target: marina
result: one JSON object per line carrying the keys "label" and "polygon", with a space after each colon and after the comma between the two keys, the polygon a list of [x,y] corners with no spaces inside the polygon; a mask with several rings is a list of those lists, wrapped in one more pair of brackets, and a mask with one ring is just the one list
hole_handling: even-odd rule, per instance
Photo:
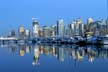
{"label": "marina", "polygon": [[107,36],[99,37],[100,36],[96,37],[91,36],[93,37],[83,37],[79,36],[77,37],[52,37],[42,38],[42,37],[27,39],[19,39],[16,37],[0,37],[0,43],[19,43],[17,44],[22,43],[31,43],[46,44],[72,44],[87,45],[108,45],[108,37]]}

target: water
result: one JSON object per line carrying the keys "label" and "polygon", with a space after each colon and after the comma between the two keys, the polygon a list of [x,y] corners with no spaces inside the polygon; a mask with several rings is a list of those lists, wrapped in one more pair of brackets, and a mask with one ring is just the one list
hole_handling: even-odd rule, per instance
{"label": "water", "polygon": [[0,72],[108,72],[108,46],[87,46],[83,47],[75,45],[46,45],[28,44],[21,44],[23,45],[15,44],[0,44]]}

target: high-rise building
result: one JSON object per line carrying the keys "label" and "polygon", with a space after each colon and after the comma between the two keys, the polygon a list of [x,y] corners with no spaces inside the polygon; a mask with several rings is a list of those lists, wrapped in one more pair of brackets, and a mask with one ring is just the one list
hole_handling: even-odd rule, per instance
{"label": "high-rise building", "polygon": [[33,36],[34,38],[38,37],[38,29],[39,31],[38,27],[39,25],[37,20],[35,18],[33,21]]}
{"label": "high-rise building", "polygon": [[108,37],[108,17],[106,20],[106,24],[107,34],[106,34]]}
{"label": "high-rise building", "polygon": [[25,31],[23,26],[20,26],[18,31],[19,33],[19,39],[24,39],[25,35]]}
{"label": "high-rise building", "polygon": [[75,36],[82,36],[84,32],[83,31],[84,25],[82,23],[82,18],[81,20],[80,18],[76,20],[75,23],[75,27],[74,25],[75,29]]}
{"label": "high-rise building", "polygon": [[74,20],[71,24],[70,23],[68,27],[69,29],[69,36],[72,37],[74,36],[75,30],[75,25]]}
{"label": "high-rise building", "polygon": [[51,29],[50,35],[51,37],[55,37],[55,33],[54,29]]}
{"label": "high-rise building", "polygon": [[47,26],[43,26],[43,36],[46,37],[50,37],[50,28]]}
{"label": "high-rise building", "polygon": [[25,31],[25,38],[28,39],[30,38],[30,31],[31,30],[27,29]]}
{"label": "high-rise building", "polygon": [[108,30],[108,17],[106,21],[107,28]]}
{"label": "high-rise building", "polygon": [[100,23],[101,35],[102,36],[108,35],[108,26],[107,21],[108,20],[104,19],[102,21],[97,23],[97,21],[95,22],[99,25]]}
{"label": "high-rise building", "polygon": [[94,34],[94,28],[95,28],[94,24],[94,20],[92,18],[88,18],[87,21],[86,28],[85,35],[90,36]]}
{"label": "high-rise building", "polygon": [[92,18],[88,18],[87,23],[87,29],[90,33],[91,31],[91,26],[93,26],[94,20]]}
{"label": "high-rise building", "polygon": [[39,37],[43,37],[43,29],[41,28],[39,28],[38,35]]}
{"label": "high-rise building", "polygon": [[56,26],[54,25],[52,25],[51,28],[50,36],[53,37],[57,36],[56,35]]}
{"label": "high-rise building", "polygon": [[64,36],[64,23],[63,19],[59,19],[57,22],[57,36]]}
{"label": "high-rise building", "polygon": [[91,18],[88,18],[87,23],[88,24],[90,24],[94,22],[95,21]]}
{"label": "high-rise building", "polygon": [[80,36],[84,36],[85,31],[84,26],[84,25],[85,24],[81,23],[79,29],[80,27]]}
{"label": "high-rise building", "polygon": [[16,35],[15,30],[11,30],[13,31],[10,31],[8,36],[11,37],[16,37]]}

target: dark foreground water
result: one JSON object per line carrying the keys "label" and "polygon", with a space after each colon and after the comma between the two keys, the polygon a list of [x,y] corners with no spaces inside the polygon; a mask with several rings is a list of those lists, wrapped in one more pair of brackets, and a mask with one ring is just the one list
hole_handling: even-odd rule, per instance
{"label": "dark foreground water", "polygon": [[11,44],[7,45],[7,44],[4,45],[0,44],[0,72],[108,72],[108,46],[88,46],[82,47],[75,45],[42,45],[22,44],[24,45]]}

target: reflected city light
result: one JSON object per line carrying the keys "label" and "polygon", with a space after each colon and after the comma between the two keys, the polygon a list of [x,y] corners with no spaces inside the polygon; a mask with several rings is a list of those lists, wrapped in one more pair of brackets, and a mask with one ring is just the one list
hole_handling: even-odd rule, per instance
{"label": "reflected city light", "polygon": [[30,53],[30,46],[28,45],[26,45],[26,53]]}
{"label": "reflected city light", "polygon": [[23,49],[20,49],[20,56],[24,56],[25,53]]}
{"label": "reflected city light", "polygon": [[51,56],[58,59],[58,61],[63,62],[64,62],[67,56],[68,55],[71,59],[76,61],[77,59],[77,62],[81,62],[85,60],[83,59],[87,57],[89,62],[94,62],[96,58],[108,59],[108,47],[104,46],[91,46],[93,45],[89,46],[85,46],[81,47],[77,45],[60,45],[62,46],[56,45],[50,45],[50,46],[46,44],[44,45],[45,44],[41,45],[37,45],[39,44],[33,45],[31,46],[30,44],[16,45],[18,44],[13,45],[9,44],[0,44],[0,47],[5,48],[5,47],[9,48],[10,53],[11,52],[15,52],[14,53],[18,51],[16,50],[18,47],[19,55],[23,57],[25,55],[28,53],[29,54],[33,53],[32,59],[33,58],[32,62],[31,62],[33,66],[40,65],[40,57],[41,59],[40,55],[47,56]]}

